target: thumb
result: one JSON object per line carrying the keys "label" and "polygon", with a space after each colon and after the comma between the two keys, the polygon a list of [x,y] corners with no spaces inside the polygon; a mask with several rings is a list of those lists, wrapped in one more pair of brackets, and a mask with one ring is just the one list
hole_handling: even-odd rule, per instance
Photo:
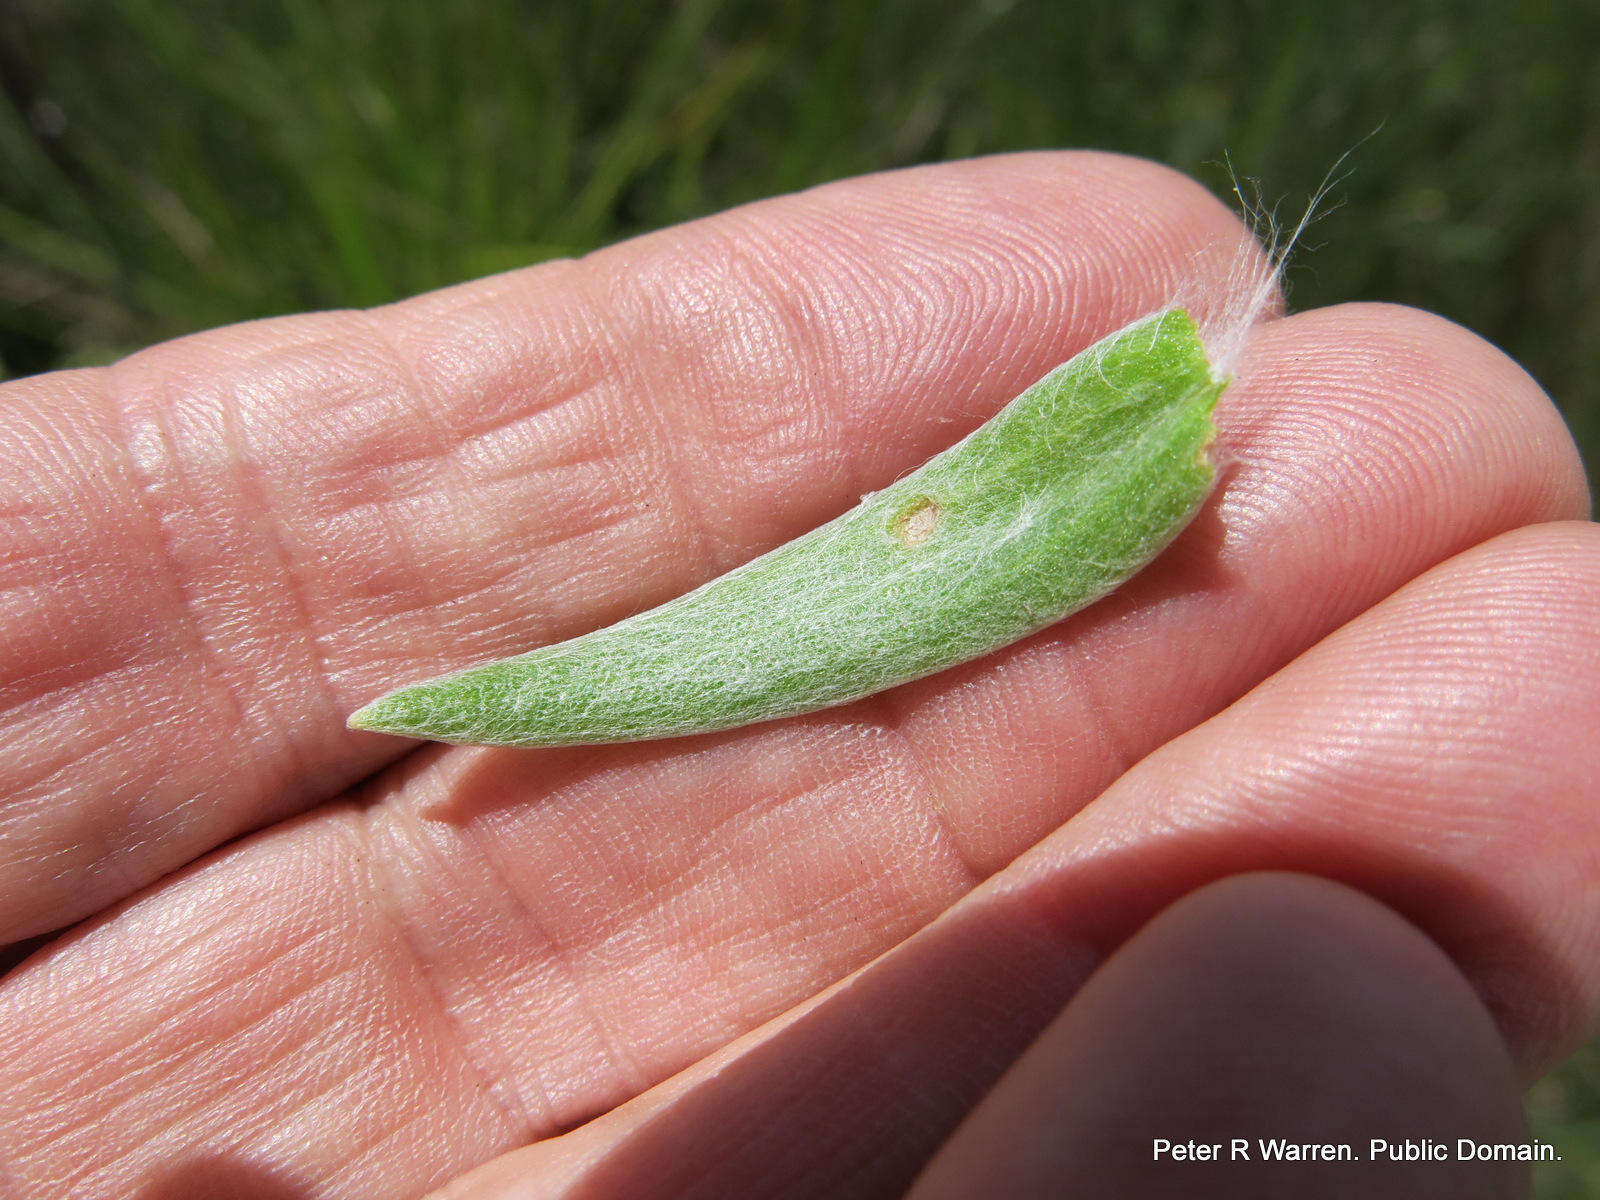
{"label": "thumb", "polygon": [[[1459,1160],[1458,1138],[1481,1144],[1523,1143],[1526,1137],[1510,1058],[1481,1000],[1442,951],[1401,917],[1362,894],[1328,882],[1284,873],[1231,878],[1191,894],[1159,916],[1107,961],[946,1142],[910,1194],[912,1200],[965,1200],[980,1197],[1270,1197],[1515,1197],[1529,1192],[1529,1168],[1516,1162]],[[1273,1141],[1333,1148],[1286,1161],[1270,1157]]]}

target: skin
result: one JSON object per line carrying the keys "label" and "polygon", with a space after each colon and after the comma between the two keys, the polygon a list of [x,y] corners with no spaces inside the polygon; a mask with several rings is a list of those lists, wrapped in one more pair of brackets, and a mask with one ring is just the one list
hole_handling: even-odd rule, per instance
{"label": "skin", "polygon": [[[0,933],[20,960],[0,983],[0,1188],[19,1195],[316,1197],[550,1195],[902,1195],[954,1195],[1001,1170],[1085,1172],[1054,1115],[1093,1078],[1127,1082],[1093,1112],[1140,1139],[1217,1107],[1162,1072],[1185,1057],[1150,1034],[1184,1017],[1229,1068],[1238,1113],[1287,1113],[1313,1080],[1342,1080],[1343,1113],[1382,1123],[1406,1105],[1450,1118],[1449,1096],[1496,1130],[1515,1125],[1514,1092],[1596,1028],[1600,1008],[1600,694],[1600,545],[1575,449],[1550,402],[1517,366],[1465,330],[1409,309],[1355,305],[1267,321],[1250,341],[1217,417],[1236,462],[1216,499],[1160,561],[1100,606],[971,666],[829,713],[680,741],[548,751],[429,748],[343,728],[349,712],[383,687],[592,629],[677,594],[835,515],[967,431],[1050,365],[1178,292],[1226,298],[1242,230],[1221,203],[1170,170],[1101,154],[1031,154],[853,180],[370,313],[321,314],[234,327],[156,347],[111,369],[25,379],[0,392]],[[1329,979],[1370,978],[1355,1055],[1349,1004],[1317,1013]],[[1282,1052],[1252,1060],[1265,1021]],[[1518,1177],[1474,1175],[1505,1196]]]}

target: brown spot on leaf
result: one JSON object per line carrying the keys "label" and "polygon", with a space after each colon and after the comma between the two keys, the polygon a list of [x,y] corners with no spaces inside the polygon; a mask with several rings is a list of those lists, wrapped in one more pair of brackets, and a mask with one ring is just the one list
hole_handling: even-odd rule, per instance
{"label": "brown spot on leaf", "polygon": [[891,530],[896,539],[905,547],[915,547],[926,543],[932,536],[938,524],[942,511],[938,503],[930,497],[923,496],[913,501],[891,522]]}

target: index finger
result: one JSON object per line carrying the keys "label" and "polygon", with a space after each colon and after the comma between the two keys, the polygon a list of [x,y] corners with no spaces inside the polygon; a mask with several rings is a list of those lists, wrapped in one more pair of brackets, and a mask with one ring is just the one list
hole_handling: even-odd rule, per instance
{"label": "index finger", "polygon": [[58,927],[119,899],[236,834],[314,805],[401,752],[405,744],[345,730],[347,712],[392,684],[579,633],[678,593],[825,519],[970,429],[1045,368],[1178,292],[1227,305],[1245,230],[1223,205],[1183,175],[1137,160],[1092,153],[1037,153],[924,168],[854,180],[754,205],[596,253],[427,295],[383,310],[276,319],[176,340],[106,369],[28,379],[0,391],[0,575],[0,797],[0,943]]}

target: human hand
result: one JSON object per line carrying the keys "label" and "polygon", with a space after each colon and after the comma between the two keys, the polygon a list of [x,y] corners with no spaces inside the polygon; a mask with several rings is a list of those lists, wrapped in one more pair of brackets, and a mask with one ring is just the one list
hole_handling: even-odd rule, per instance
{"label": "human hand", "polygon": [[[1477,1108],[1499,1129],[1514,1070],[1525,1081],[1595,1027],[1600,542],[1574,448],[1550,402],[1503,356],[1443,320],[1395,307],[1344,306],[1277,320],[1259,330],[1218,421],[1240,463],[1186,534],[1147,572],[1091,610],[1000,655],[841,710],[708,737],[600,749],[518,752],[423,747],[344,729],[344,717],[395,684],[587,630],[686,589],[820,522],[927,458],[1056,362],[1181,290],[1224,305],[1242,228],[1214,198],[1170,171],[1110,155],[1020,155],[854,180],[373,312],[284,317],[161,345],[109,369],[24,379],[4,389],[0,419],[0,940],[22,940],[81,921],[0,982],[0,1180],[29,1196],[417,1196],[530,1141],[461,1182],[455,1195],[897,1195],[950,1138],[923,1185],[931,1196],[1038,1159],[1000,1135],[1083,1096],[1085,1111],[1127,1120],[1158,1105],[1146,1090],[1122,1111],[1048,1082],[1087,1071],[1081,1056],[1142,988],[1174,979],[1225,1015],[1241,973],[1196,971],[1223,939],[1278,993],[1337,996],[1330,979],[1390,980],[1388,1015],[1366,1027],[1385,1046],[1432,1030],[1496,1099]],[[1201,892],[1129,941],[1159,911],[1209,882],[1256,869],[1298,871],[1342,881],[1405,917],[1330,885],[1270,875]],[[1284,922],[1245,927],[1270,896],[1320,954],[1284,958]],[[954,1139],[951,1133],[1060,1010],[1050,1034]],[[1124,1027],[1116,1064],[1127,1080],[1147,1049]],[[1308,1095],[1291,1076],[1269,1113]]]}

